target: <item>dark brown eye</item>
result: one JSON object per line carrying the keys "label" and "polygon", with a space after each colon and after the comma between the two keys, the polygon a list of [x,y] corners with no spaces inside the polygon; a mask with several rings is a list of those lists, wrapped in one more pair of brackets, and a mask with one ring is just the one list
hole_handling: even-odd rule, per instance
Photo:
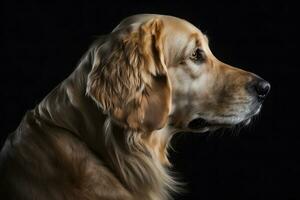
{"label": "dark brown eye", "polygon": [[197,48],[197,50],[196,48],[190,57],[190,59],[194,61],[195,62],[203,62],[205,59],[205,55],[203,50],[199,48]]}

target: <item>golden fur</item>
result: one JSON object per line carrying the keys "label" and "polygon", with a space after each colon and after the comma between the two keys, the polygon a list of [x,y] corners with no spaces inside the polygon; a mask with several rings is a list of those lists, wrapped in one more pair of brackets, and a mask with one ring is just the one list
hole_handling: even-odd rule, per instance
{"label": "golden fur", "polygon": [[[17,130],[9,136],[1,152],[0,162],[1,172],[0,188],[1,196],[7,199],[28,199],[133,200],[165,200],[171,198],[170,193],[180,191],[179,185],[170,174],[168,170],[170,166],[167,155],[168,144],[173,134],[179,131],[187,131],[202,132],[215,129],[223,125],[232,125],[246,121],[259,112],[260,106],[253,106],[254,96],[247,91],[245,86],[256,78],[253,74],[229,66],[217,60],[209,50],[207,38],[196,27],[185,21],[171,16],[153,15],[135,15],[124,20],[109,34],[101,37],[94,43],[83,57],[74,72],[45,97],[33,110],[27,112]],[[199,116],[211,122],[210,126],[191,129],[188,123]],[[203,58],[201,62],[195,61],[195,48],[201,48]]]}

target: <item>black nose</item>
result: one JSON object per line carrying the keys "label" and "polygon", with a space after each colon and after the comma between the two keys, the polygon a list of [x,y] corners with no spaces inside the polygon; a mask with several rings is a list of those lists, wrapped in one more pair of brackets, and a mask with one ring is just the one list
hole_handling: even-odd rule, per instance
{"label": "black nose", "polygon": [[264,97],[269,93],[270,89],[270,85],[267,81],[263,80],[260,80],[255,86],[256,91],[259,97]]}
{"label": "black nose", "polygon": [[267,95],[269,92],[271,87],[269,83],[261,78],[259,77],[257,77],[252,83],[250,89],[250,90],[254,92],[257,96],[259,100],[263,100]]}

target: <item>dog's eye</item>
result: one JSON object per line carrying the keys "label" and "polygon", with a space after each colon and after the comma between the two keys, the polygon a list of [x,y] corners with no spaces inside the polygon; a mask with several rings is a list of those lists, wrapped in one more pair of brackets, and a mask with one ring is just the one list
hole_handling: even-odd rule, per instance
{"label": "dog's eye", "polygon": [[203,50],[199,48],[197,48],[197,50],[196,48],[190,57],[190,59],[194,61],[195,62],[203,62],[205,59],[205,55]]}

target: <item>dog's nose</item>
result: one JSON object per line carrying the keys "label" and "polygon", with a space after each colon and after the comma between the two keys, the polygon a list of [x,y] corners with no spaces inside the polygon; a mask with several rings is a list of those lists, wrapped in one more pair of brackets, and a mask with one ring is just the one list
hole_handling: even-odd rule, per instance
{"label": "dog's nose", "polygon": [[270,83],[259,77],[257,77],[252,83],[250,89],[251,91],[255,93],[256,96],[257,94],[258,99],[261,100],[265,99],[265,98],[269,92],[271,87],[270,84]]}
{"label": "dog's nose", "polygon": [[270,84],[268,82],[262,79],[260,80],[259,80],[255,86],[255,89],[257,93],[260,98],[265,98],[268,93],[269,93],[271,85],[270,87]]}

